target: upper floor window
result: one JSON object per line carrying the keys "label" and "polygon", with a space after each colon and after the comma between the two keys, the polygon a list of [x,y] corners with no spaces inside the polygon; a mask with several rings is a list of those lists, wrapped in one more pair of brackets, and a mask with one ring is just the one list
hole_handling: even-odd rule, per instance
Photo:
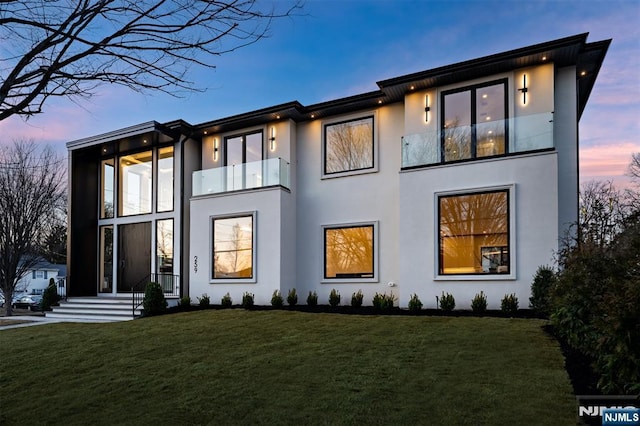
{"label": "upper floor window", "polygon": [[120,157],[119,166],[119,215],[124,216],[140,214],[151,213],[152,199],[152,180],[153,172],[152,151],[146,151],[128,155]]}
{"label": "upper floor window", "polygon": [[101,218],[114,218],[114,184],[115,162],[115,158],[111,158],[102,161],[101,174],[101,193],[102,199],[100,215]]}
{"label": "upper floor window", "polygon": [[329,123],[324,125],[324,157],[323,174],[328,175],[370,169],[374,169],[374,115],[345,121]]}
{"label": "upper floor window", "polygon": [[157,180],[157,212],[173,211],[174,195],[174,149],[171,145],[169,147],[159,148],[158,151],[158,159],[157,163],[158,167]]}
{"label": "upper floor window", "polygon": [[225,138],[225,166],[227,166],[227,187],[232,190],[237,189],[243,189],[249,187],[261,187],[262,173],[263,147],[263,134],[261,130],[256,132],[229,137]]}
{"label": "upper floor window", "polygon": [[510,224],[509,189],[494,191],[440,196],[438,200],[439,228],[439,275],[472,274],[510,274]]}
{"label": "upper floor window", "polygon": [[442,97],[441,146],[442,162],[447,162],[500,155],[507,153],[508,146],[507,139],[507,79],[477,85],[443,92]]}

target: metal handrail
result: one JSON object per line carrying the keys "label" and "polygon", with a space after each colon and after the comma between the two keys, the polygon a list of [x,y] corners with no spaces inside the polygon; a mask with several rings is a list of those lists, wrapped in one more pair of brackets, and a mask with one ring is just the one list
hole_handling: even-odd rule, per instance
{"label": "metal handrail", "polygon": [[[131,286],[132,300],[132,315],[134,319],[136,316],[135,312],[138,307],[143,303],[146,285],[150,280],[152,274],[149,274],[143,278],[143,279]],[[142,285],[142,291],[139,290]]]}
{"label": "metal handrail", "polygon": [[160,273],[150,273],[137,283],[131,287],[132,297],[132,315],[134,319],[136,316],[135,311],[143,304],[146,287],[147,284],[151,282],[156,282],[160,284],[163,290],[164,296],[180,296],[179,275]]}

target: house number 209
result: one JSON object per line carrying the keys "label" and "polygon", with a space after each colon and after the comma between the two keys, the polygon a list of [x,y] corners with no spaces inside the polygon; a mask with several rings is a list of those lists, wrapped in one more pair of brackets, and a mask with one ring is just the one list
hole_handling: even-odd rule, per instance
{"label": "house number 209", "polygon": [[198,257],[196,256],[194,256],[194,263],[193,270],[194,268],[194,273],[197,273],[198,269]]}

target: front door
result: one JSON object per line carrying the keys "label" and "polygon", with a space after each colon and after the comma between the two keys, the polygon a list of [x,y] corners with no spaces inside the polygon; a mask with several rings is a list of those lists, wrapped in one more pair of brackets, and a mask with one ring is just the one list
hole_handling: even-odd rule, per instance
{"label": "front door", "polygon": [[142,290],[150,278],[151,268],[151,222],[144,222],[142,223],[128,224],[118,226],[118,279],[117,288],[118,292],[130,292],[132,286],[138,285]]}

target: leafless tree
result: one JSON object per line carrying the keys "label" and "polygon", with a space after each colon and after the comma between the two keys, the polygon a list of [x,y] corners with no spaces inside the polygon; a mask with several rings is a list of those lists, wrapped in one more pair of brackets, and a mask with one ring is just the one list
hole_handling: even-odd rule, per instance
{"label": "leafless tree", "polygon": [[629,165],[627,173],[631,178],[634,187],[627,189],[626,194],[632,210],[633,210],[638,214],[640,214],[640,152],[632,153],[632,159]]}
{"label": "leafless tree", "polygon": [[620,233],[624,226],[625,220],[629,213],[628,205],[625,201],[623,193],[614,187],[611,181],[589,181],[582,185],[580,192],[579,232],[578,238],[581,243],[588,244],[601,248],[609,244],[614,237]]}
{"label": "leafless tree", "polygon": [[181,91],[200,90],[187,77],[188,67],[195,65],[214,68],[213,59],[221,55],[256,42],[267,36],[273,19],[291,16],[301,7],[297,0],[282,2],[248,0],[0,0],[0,120],[15,115],[26,117],[42,112],[43,106],[49,97],[87,98],[93,95],[100,84],[109,83],[121,85],[136,91],[160,91],[176,95]]}
{"label": "leafless tree", "polygon": [[65,160],[56,154],[51,147],[39,148],[36,144],[28,142],[16,142],[13,145],[0,146],[0,287],[5,297],[8,317],[12,314],[11,301],[18,281],[38,262],[46,247],[46,238],[64,206]]}

